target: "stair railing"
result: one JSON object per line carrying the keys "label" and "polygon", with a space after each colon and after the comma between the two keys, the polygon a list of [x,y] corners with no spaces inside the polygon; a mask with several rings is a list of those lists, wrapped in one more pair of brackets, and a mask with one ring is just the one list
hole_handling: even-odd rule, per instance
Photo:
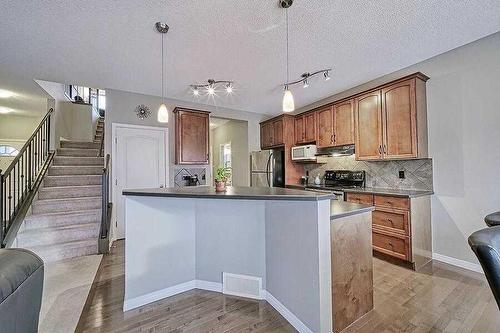
{"label": "stair railing", "polygon": [[104,127],[103,125],[101,140],[100,138],[100,144],[98,153],[98,157],[103,157],[104,151],[104,133],[105,135],[104,130],[105,132]]}
{"label": "stair railing", "polygon": [[101,210],[102,208],[101,217],[100,235],[99,248],[99,253],[108,253],[109,245],[109,229],[110,225],[112,204],[110,203],[109,196],[109,172],[110,154],[106,154],[102,175],[102,197]]}
{"label": "stair railing", "polygon": [[50,108],[37,127],[11,163],[4,172],[0,171],[0,247],[4,247],[9,241],[13,240],[32,201],[54,155],[54,151],[50,151],[51,116],[54,110]]}

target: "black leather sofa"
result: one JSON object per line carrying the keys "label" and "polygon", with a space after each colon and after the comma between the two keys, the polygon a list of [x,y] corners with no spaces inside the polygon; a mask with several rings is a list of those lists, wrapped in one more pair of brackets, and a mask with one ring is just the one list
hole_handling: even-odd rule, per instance
{"label": "black leather sofa", "polygon": [[3,333],[28,333],[37,332],[42,298],[44,273],[44,268],[43,261],[33,253],[27,250],[21,249],[0,249],[0,331]]}

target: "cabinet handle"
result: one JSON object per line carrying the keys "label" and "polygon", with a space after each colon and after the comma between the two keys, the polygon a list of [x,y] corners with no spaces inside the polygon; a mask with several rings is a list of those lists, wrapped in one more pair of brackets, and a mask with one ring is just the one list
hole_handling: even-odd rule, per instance
{"label": "cabinet handle", "polygon": [[383,153],[386,154],[387,153],[386,149],[386,145],[384,143],[383,149]]}
{"label": "cabinet handle", "polygon": [[332,133],[331,138],[331,143],[335,142],[334,141],[334,136]]}
{"label": "cabinet handle", "polygon": [[379,145],[379,149],[377,150],[379,150],[379,154],[382,154],[382,147],[383,146]]}
{"label": "cabinet handle", "polygon": [[336,135],[334,132],[333,137],[333,142],[336,142]]}

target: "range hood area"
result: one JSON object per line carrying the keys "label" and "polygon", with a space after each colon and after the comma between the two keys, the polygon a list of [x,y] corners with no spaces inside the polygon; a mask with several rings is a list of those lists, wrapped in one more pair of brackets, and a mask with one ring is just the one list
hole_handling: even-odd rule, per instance
{"label": "range hood area", "polygon": [[318,157],[331,157],[346,156],[353,155],[355,152],[355,146],[356,145],[352,144],[351,145],[347,145],[335,147],[323,148],[318,148],[315,156]]}

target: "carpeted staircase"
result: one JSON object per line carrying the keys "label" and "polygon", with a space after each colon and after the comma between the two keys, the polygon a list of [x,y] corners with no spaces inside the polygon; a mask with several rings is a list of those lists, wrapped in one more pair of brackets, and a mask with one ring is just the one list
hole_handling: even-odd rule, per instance
{"label": "carpeted staircase", "polygon": [[32,250],[47,262],[98,253],[98,241],[101,217],[101,178],[103,167],[103,157],[99,157],[100,140],[103,134],[104,120],[99,118],[95,136],[93,142],[61,141],[60,146],[44,180],[43,187],[39,189],[38,198],[33,202],[31,215],[26,216],[23,226],[17,236],[17,246]]}

